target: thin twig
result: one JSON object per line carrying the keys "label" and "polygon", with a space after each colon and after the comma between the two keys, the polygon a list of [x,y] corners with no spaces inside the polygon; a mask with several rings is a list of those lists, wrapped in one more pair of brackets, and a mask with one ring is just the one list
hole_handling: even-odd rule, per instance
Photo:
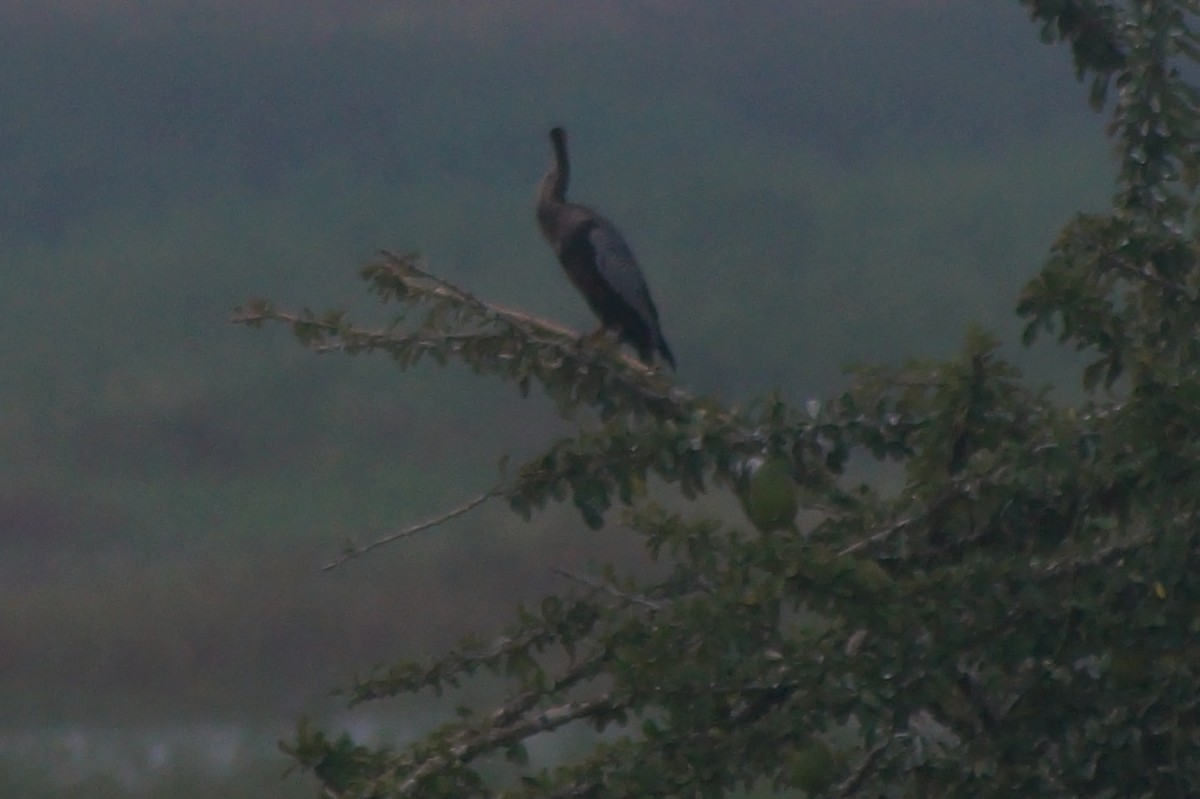
{"label": "thin twig", "polygon": [[364,546],[349,546],[338,558],[322,567],[322,571],[329,571],[352,559],[356,558],[375,549],[398,540],[410,537],[425,530],[435,527],[467,513],[492,498],[502,494],[503,490],[498,487],[483,493],[460,506],[433,518],[380,538]]}
{"label": "thin twig", "polygon": [[[405,258],[385,250],[380,253],[392,268],[404,273],[409,273],[434,284],[433,295],[453,299],[471,306],[481,316],[499,319],[512,326],[520,328],[527,336],[534,337],[548,333],[565,339],[576,345],[584,338],[577,332],[545,318],[526,312],[486,302],[458,286],[438,277],[416,265],[411,258]],[[655,369],[623,352],[616,350],[612,354],[629,368],[647,375],[657,374]]]}
{"label": "thin twig", "polygon": [[869,751],[860,763],[848,777],[835,787],[834,795],[842,797],[850,796],[857,791],[878,758],[889,745],[889,740],[884,740]]}
{"label": "thin twig", "polygon": [[1151,535],[1135,535],[1128,538],[1116,541],[1085,555],[1066,557],[1036,568],[1034,578],[1052,578],[1064,573],[1076,573],[1084,569],[1106,565],[1111,560],[1120,557],[1143,546],[1151,540]]}
{"label": "thin twig", "polygon": [[914,517],[907,517],[879,531],[846,547],[837,554],[841,557],[855,552],[869,545],[887,538],[911,524],[915,521]]}
{"label": "thin twig", "polygon": [[1181,284],[1162,277],[1144,268],[1140,269],[1115,256],[1109,256],[1103,260],[1102,266],[1109,268],[1113,268],[1138,279],[1155,285],[1181,295],[1186,299],[1191,299],[1191,293],[1187,287]]}
{"label": "thin twig", "polygon": [[506,726],[511,724],[533,708],[539,701],[555,695],[559,695],[595,674],[607,656],[607,652],[602,650],[597,653],[580,661],[570,668],[549,687],[530,691],[517,697],[491,715],[491,726]]}
{"label": "thin twig", "polygon": [[598,581],[569,571],[556,566],[550,566],[551,571],[560,576],[584,585],[594,590],[609,594],[613,596],[631,603],[641,605],[655,611],[660,611],[665,607],[665,603],[650,599],[640,594],[632,594],[621,590],[610,584]]}
{"label": "thin twig", "polygon": [[510,725],[503,725],[480,731],[471,731],[466,740],[450,747],[446,753],[433,756],[417,766],[395,790],[396,795],[406,795],[415,789],[419,783],[454,763],[466,763],[482,753],[507,746],[537,734],[552,731],[579,719],[602,714],[611,711],[615,706],[613,700],[606,694],[592,699],[569,702],[520,719]]}

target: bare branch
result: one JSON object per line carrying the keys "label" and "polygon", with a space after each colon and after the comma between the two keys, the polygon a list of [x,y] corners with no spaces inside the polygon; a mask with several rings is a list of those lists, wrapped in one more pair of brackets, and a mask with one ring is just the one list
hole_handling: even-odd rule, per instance
{"label": "bare branch", "polygon": [[851,796],[856,793],[882,753],[886,750],[889,744],[889,740],[884,740],[869,751],[848,777],[836,786],[833,790],[833,795],[841,797]]}
{"label": "bare branch", "polygon": [[[252,301],[236,311],[230,321],[257,327],[268,321],[289,325],[305,346],[318,352],[343,351],[350,353],[381,349],[409,362],[429,353],[441,358],[451,354],[479,367],[513,376],[505,363],[521,360],[526,381],[531,377],[549,386],[562,374],[575,375],[575,381],[588,384],[588,391],[579,396],[566,391],[562,395],[569,404],[598,401],[603,395],[617,407],[629,403],[651,409],[662,418],[685,418],[698,411],[732,423],[732,414],[702,403],[675,383],[673,379],[622,351],[619,346],[591,345],[588,338],[541,317],[486,303],[465,291],[420,269],[410,260],[384,252],[384,260],[368,267],[363,274],[374,283],[376,294],[413,306],[426,302],[446,303],[454,307],[443,323],[408,329],[369,329],[352,324],[339,313],[321,317],[308,313],[299,314],[278,310],[262,301]],[[473,354],[481,349],[493,354],[482,360]]]}
{"label": "bare branch", "polygon": [[615,704],[607,694],[587,700],[568,702],[527,717],[522,717],[511,724],[495,726],[483,731],[467,730],[463,736],[466,740],[452,746],[447,753],[429,758],[407,775],[395,791],[400,795],[411,794],[420,782],[452,764],[469,762],[482,753],[506,747],[537,734],[552,731],[579,719],[601,715],[614,709]]}
{"label": "bare branch", "polygon": [[1142,547],[1153,540],[1152,536],[1141,534],[1116,541],[1082,556],[1072,556],[1051,562],[1035,570],[1034,576],[1041,579],[1052,578],[1065,573],[1074,574],[1089,568],[1102,566]]}
{"label": "bare branch", "polygon": [[[450,300],[470,306],[479,316],[489,320],[499,320],[511,327],[518,329],[528,338],[535,338],[542,342],[568,346],[577,349],[584,338],[577,332],[539,316],[486,302],[461,288],[417,266],[412,259],[396,255],[387,251],[381,251],[382,256],[395,275],[409,282],[414,278],[434,285],[433,296]],[[611,354],[629,368],[644,375],[657,375],[657,370],[621,351],[615,349]]]}
{"label": "bare branch", "polygon": [[348,561],[385,545],[417,534],[425,530],[430,529],[467,513],[492,498],[504,494],[502,489],[494,488],[443,514],[385,536],[361,547],[352,545],[348,546],[338,558],[322,567],[322,571],[329,571]]}
{"label": "bare branch", "polygon": [[556,566],[551,566],[551,571],[560,576],[586,586],[596,591],[608,594],[632,604],[640,605],[654,611],[660,611],[666,606],[664,602],[650,599],[644,595],[628,593],[608,583],[598,581],[569,571]]}
{"label": "bare branch", "polygon": [[906,517],[867,537],[847,546],[838,553],[839,557],[851,554],[872,544],[885,539],[898,532],[911,524],[916,520],[915,517]]}
{"label": "bare branch", "polygon": [[592,656],[578,662],[557,679],[551,687],[526,692],[493,713],[491,720],[493,726],[509,725],[536,705],[538,701],[553,696],[569,689],[596,673],[606,656],[606,652],[600,651]]}
{"label": "bare branch", "polygon": [[1102,267],[1117,270],[1140,281],[1149,283],[1168,290],[1187,300],[1192,300],[1192,294],[1187,287],[1182,284],[1164,278],[1146,268],[1139,268],[1121,258],[1111,255],[1102,259]]}

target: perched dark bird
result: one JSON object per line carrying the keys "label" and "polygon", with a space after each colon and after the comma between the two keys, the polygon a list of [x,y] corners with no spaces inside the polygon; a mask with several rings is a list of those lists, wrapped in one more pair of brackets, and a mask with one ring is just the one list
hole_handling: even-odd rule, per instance
{"label": "perched dark bird", "polygon": [[562,128],[555,127],[550,132],[554,161],[540,185],[537,206],[537,218],[540,230],[552,247],[569,278],[601,321],[602,328],[616,332],[620,340],[633,346],[644,363],[650,364],[656,352],[675,370],[675,360],[660,329],[658,314],[640,269],[628,245],[613,224],[589,208],[565,201],[569,173],[566,134]]}

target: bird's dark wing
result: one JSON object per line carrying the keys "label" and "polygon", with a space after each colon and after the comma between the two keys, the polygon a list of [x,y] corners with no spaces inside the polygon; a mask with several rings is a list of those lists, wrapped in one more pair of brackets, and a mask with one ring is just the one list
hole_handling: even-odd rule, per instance
{"label": "bird's dark wing", "polygon": [[597,273],[616,295],[634,311],[651,330],[657,329],[658,315],[639,267],[627,243],[612,224],[602,219],[598,219],[587,234],[594,253]]}

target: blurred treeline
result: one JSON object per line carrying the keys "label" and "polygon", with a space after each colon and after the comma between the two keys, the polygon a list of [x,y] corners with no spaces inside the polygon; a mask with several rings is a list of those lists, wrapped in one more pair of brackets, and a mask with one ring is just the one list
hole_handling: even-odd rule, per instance
{"label": "blurred treeline", "polygon": [[[573,133],[574,198],[601,208],[624,230],[644,264],[686,385],[738,403],[775,387],[796,398],[835,391],[843,363],[944,354],[957,348],[964,325],[975,320],[1014,339],[1013,298],[1071,213],[1103,201],[1108,185],[1102,120],[1090,113],[1064,54],[1042,46],[1016,3],[477,3],[336,4],[9,4],[0,10],[0,265],[0,697],[12,724],[61,719],[198,716],[289,718],[355,671],[394,654],[495,625],[514,596],[534,596],[550,562],[604,556],[620,533],[586,534],[568,511],[522,526],[498,508],[329,575],[316,570],[347,536],[367,538],[460,501],[491,485],[500,453],[533,454],[557,434],[545,404],[451,370],[395,375],[383,359],[312,358],[276,332],[255,334],[225,323],[235,305],[253,295],[316,308],[348,306],[384,319],[360,290],[355,271],[379,248],[422,251],[435,271],[490,299],[588,330],[594,323],[535,233],[532,192],[547,163],[546,128],[558,122]],[[1048,375],[1061,355],[1047,349],[1026,362]]]}

